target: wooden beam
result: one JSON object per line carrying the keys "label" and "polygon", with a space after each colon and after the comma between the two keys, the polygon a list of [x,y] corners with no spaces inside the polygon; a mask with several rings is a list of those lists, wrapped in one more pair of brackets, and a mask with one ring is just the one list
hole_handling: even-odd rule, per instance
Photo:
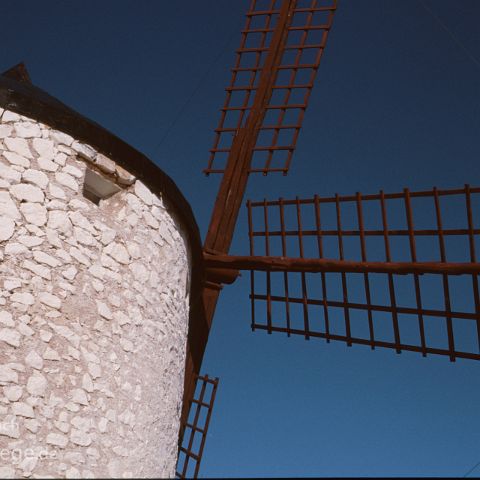
{"label": "wooden beam", "polygon": [[448,274],[452,275],[469,274],[480,274],[480,263],[421,262],[364,262],[329,259],[312,259],[281,257],[247,256],[235,256],[204,253],[204,260],[206,268],[215,268],[239,270],[250,270],[277,272],[300,272],[313,273],[330,272],[363,273],[418,274]]}

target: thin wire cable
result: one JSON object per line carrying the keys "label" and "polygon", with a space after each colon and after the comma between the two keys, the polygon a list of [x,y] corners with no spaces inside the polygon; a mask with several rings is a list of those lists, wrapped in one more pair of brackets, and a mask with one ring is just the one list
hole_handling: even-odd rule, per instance
{"label": "thin wire cable", "polygon": [[469,477],[467,476],[471,474],[469,473],[472,473],[480,464],[480,460],[479,462],[463,475],[463,478]]}
{"label": "thin wire cable", "polygon": [[447,33],[456,44],[465,52],[472,62],[474,62],[480,68],[480,62],[470,51],[459,39],[435,13],[425,4],[424,0],[419,0],[421,4],[426,11],[432,15],[432,16],[437,22]]}
{"label": "thin wire cable", "polygon": [[225,44],[225,46],[217,55],[212,61],[200,78],[196,86],[188,97],[179,109],[177,114],[174,118],[156,146],[153,151],[153,154],[155,154],[165,141],[179,120],[182,116],[188,105],[193,99],[199,91],[208,76],[213,68],[230,47],[231,42],[234,36],[237,32],[232,29],[232,32]]}

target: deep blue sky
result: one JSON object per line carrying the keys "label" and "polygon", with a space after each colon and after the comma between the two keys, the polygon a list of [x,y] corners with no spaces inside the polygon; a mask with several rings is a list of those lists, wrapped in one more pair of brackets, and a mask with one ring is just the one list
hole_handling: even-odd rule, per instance
{"label": "deep blue sky", "polygon": [[[222,378],[201,471],[204,476],[462,476],[480,460],[480,363],[408,354],[331,344],[250,331],[248,280],[246,276],[223,291],[204,362],[203,372]],[[418,0],[342,0],[338,9],[289,176],[252,177],[248,194],[250,198],[362,192],[397,191],[408,185],[412,189],[478,185],[477,164],[480,154],[480,3],[476,0],[424,0],[457,39],[446,32]],[[1,0],[0,70],[25,60],[34,83],[107,128],[149,156],[174,179],[193,206],[201,231],[205,233],[219,180],[201,175],[206,162],[241,28],[247,0],[122,1],[41,1]],[[247,254],[245,215],[243,211],[232,253]]]}

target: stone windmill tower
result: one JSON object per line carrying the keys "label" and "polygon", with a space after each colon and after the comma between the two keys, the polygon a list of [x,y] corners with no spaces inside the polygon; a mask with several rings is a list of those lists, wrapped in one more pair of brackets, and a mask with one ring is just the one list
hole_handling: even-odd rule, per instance
{"label": "stone windmill tower", "polygon": [[22,64],[0,76],[0,382],[2,390],[0,409],[0,449],[3,453],[0,477],[37,476],[72,477],[173,476],[176,460],[189,322],[198,315],[198,299],[191,294],[199,291],[201,271],[198,267],[201,252],[198,230],[189,205],[170,178],[144,156],[96,124],[82,117],[32,84]]}

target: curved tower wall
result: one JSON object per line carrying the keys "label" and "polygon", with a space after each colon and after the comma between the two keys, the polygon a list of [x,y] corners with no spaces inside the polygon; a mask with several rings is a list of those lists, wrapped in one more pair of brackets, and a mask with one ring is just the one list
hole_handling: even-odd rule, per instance
{"label": "curved tower wall", "polygon": [[10,111],[0,109],[0,454],[0,477],[170,477],[174,476],[182,395],[189,310],[190,248],[180,225],[162,199],[109,158],[97,153],[93,148],[43,124]]}

